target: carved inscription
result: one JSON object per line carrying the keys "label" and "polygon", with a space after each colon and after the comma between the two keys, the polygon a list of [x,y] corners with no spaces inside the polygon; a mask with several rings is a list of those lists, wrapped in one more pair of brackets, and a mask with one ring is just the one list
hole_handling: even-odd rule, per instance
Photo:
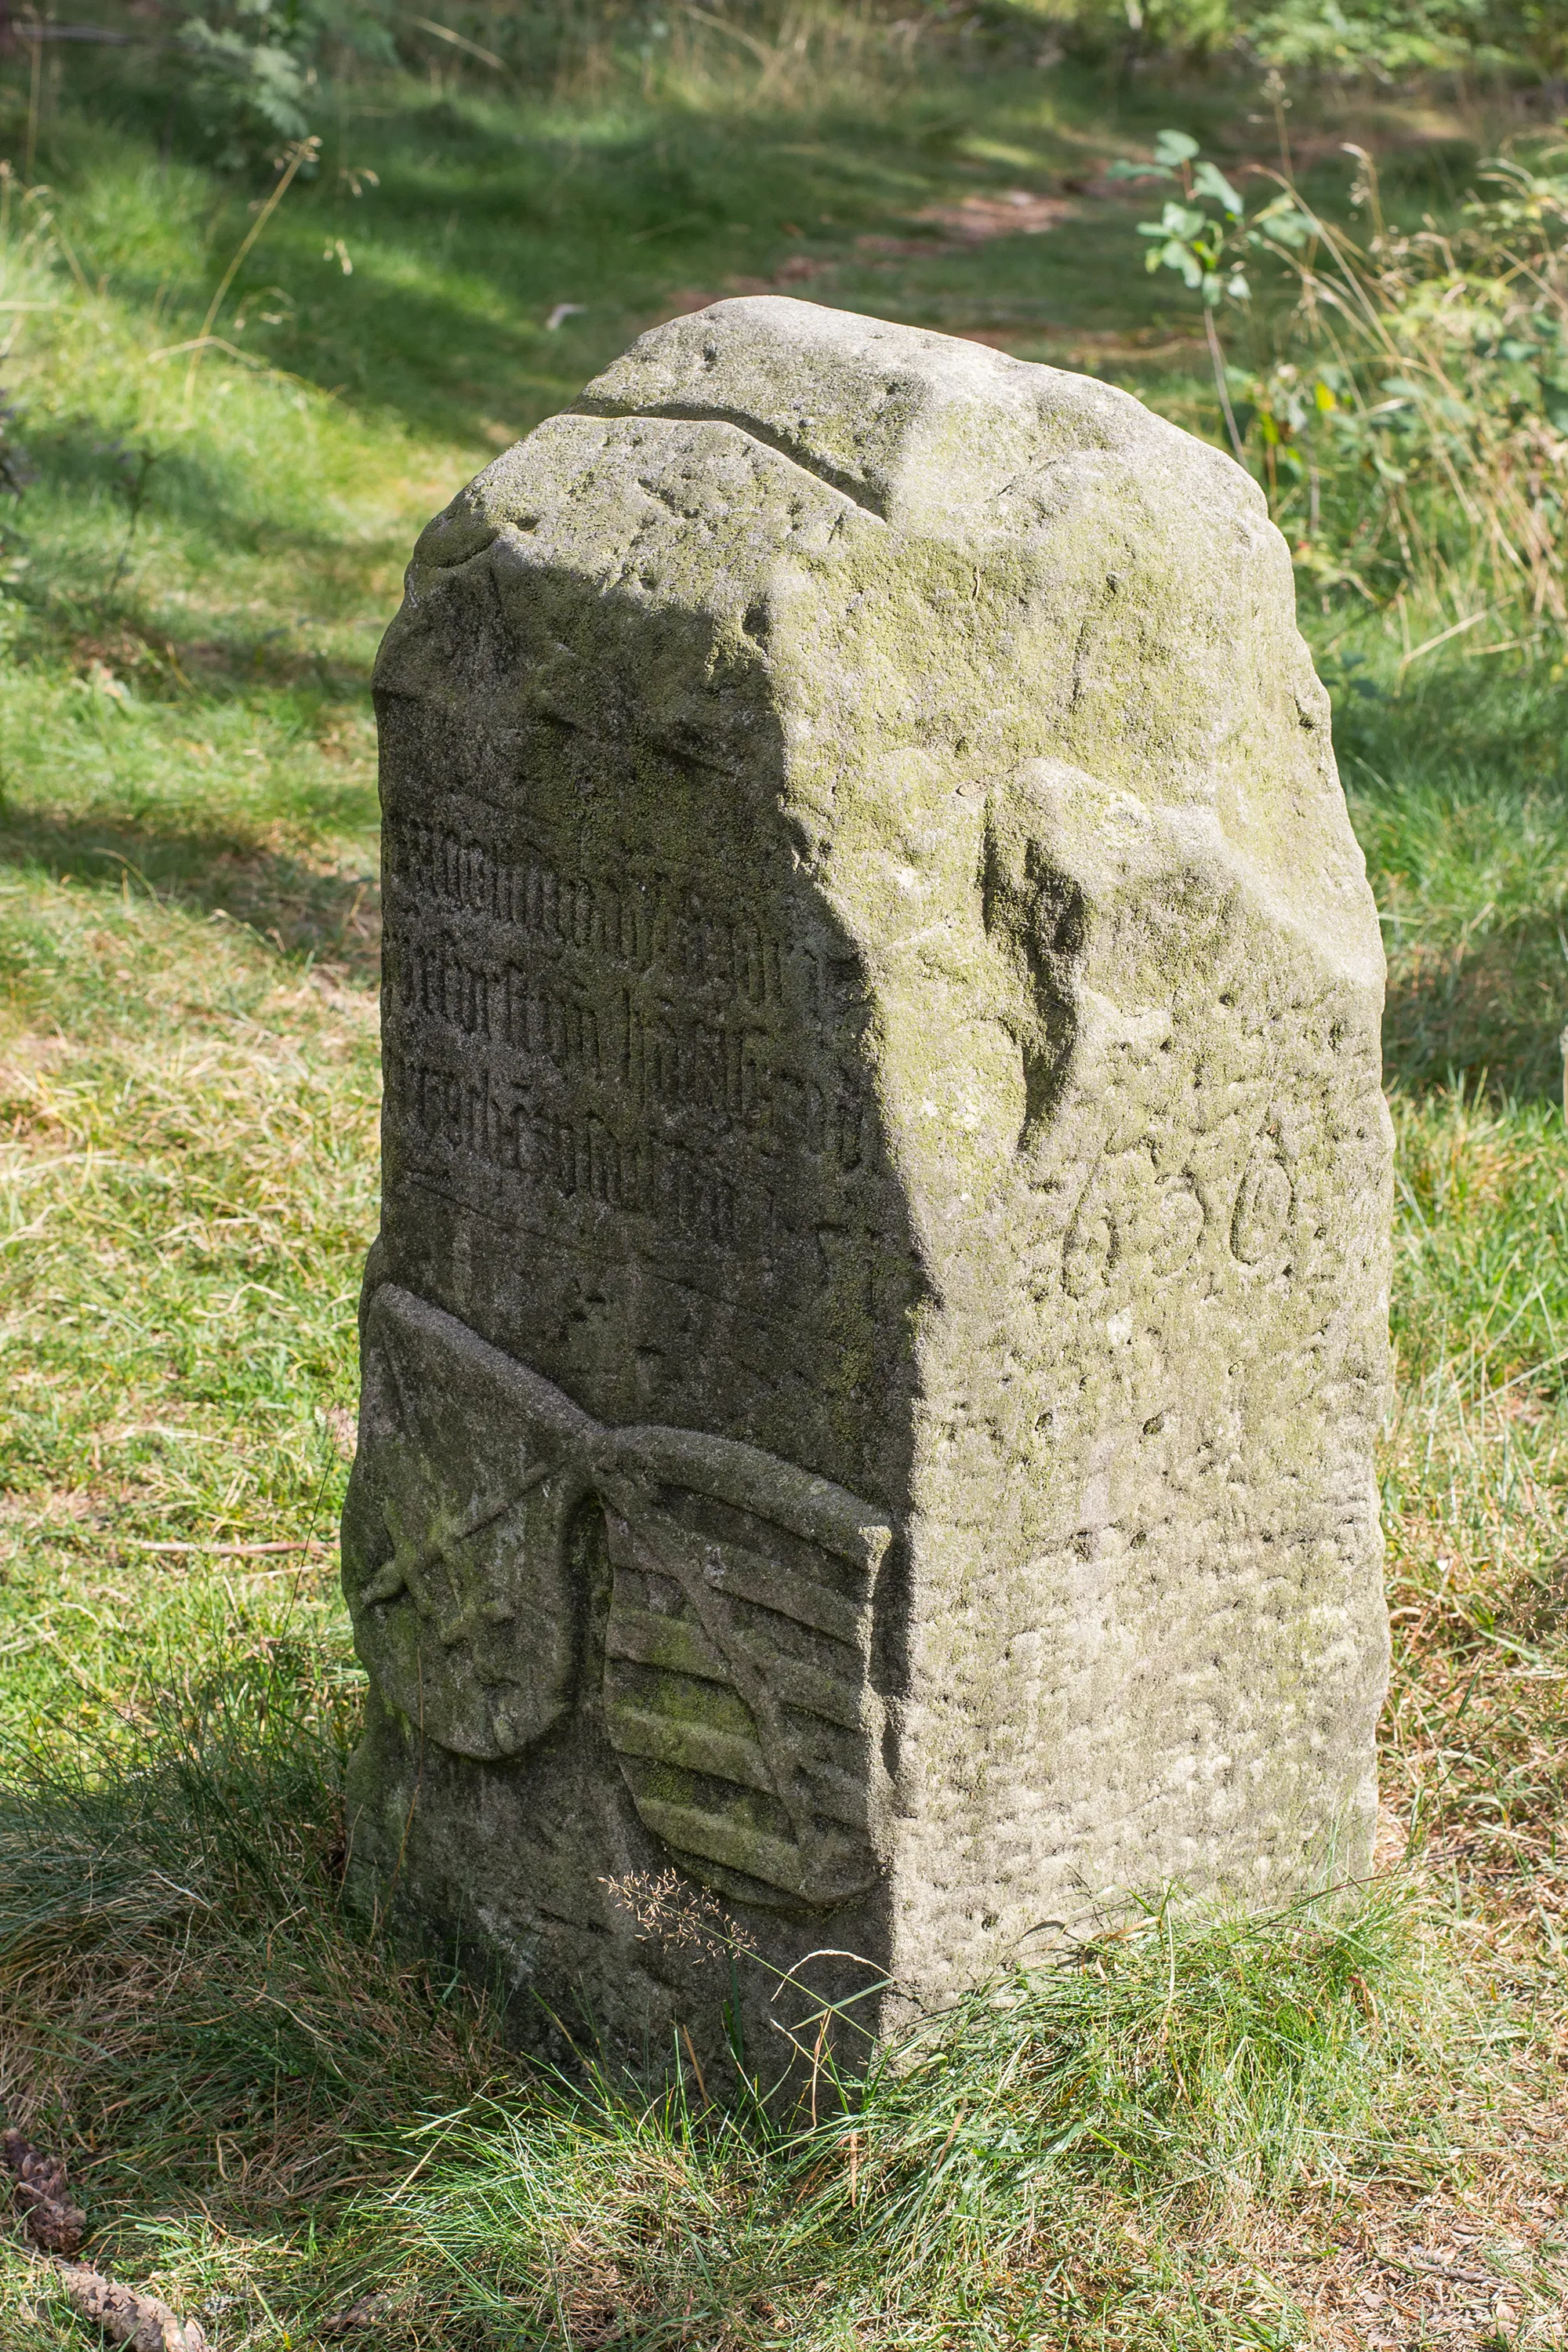
{"label": "carved inscription", "polygon": [[502,856],[460,832],[422,824],[389,827],[386,1060],[390,1112],[416,1150],[479,1162],[563,1202],[581,1201],[665,1223],[717,1244],[763,1237],[799,1170],[837,1186],[854,1177],[869,1157],[874,1109],[854,1045],[855,970],[847,961],[703,904],[699,894],[658,873],[633,877],[571,873],[539,851]]}
{"label": "carved inscription", "polygon": [[1083,1187],[1063,1243],[1060,1280],[1064,1291],[1076,1299],[1089,1298],[1118,1278],[1148,1269],[1163,1279],[1176,1275],[1192,1261],[1207,1230],[1217,1229],[1237,1265],[1250,1272],[1277,1272],[1296,1208],[1295,1188],[1279,1147],[1267,1133],[1256,1139],[1241,1175],[1199,1181],[1190,1171],[1161,1172],[1152,1142],[1148,1139],[1100,1160]]}
{"label": "carved inscription", "polygon": [[563,872],[542,853],[510,858],[497,856],[475,839],[438,826],[404,823],[393,828],[391,842],[396,873],[413,896],[437,908],[486,917],[549,955],[590,954],[605,962],[717,988],[755,1006],[781,1001],[784,950],[758,923],[703,909],[682,898],[667,880],[595,878]]}
{"label": "carved inscription", "polygon": [[1237,1263],[1249,1267],[1261,1265],[1279,1247],[1287,1234],[1295,1203],[1294,1190],[1289,1171],[1279,1155],[1263,1138],[1254,1151],[1241,1181],[1230,1223],[1229,1244]]}

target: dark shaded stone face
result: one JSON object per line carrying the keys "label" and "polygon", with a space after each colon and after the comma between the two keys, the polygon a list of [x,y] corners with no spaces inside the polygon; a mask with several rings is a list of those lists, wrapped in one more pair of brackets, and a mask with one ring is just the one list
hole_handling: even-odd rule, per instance
{"label": "dark shaded stone face", "polygon": [[[661,1419],[742,1436],[896,1501],[908,1468],[876,1398],[910,1352],[909,1312],[921,1286],[907,1213],[886,1162],[867,1040],[872,992],[862,958],[800,867],[779,809],[784,783],[777,730],[742,653],[704,727],[674,727],[680,751],[645,740],[627,701],[633,653],[652,671],[705,668],[714,650],[632,609],[623,665],[612,645],[608,677],[542,681],[529,660],[527,580],[514,587],[521,641],[485,646],[485,598],[449,588],[424,653],[447,680],[489,653],[461,708],[384,699],[386,1247],[405,1279],[612,1420]],[[616,620],[598,591],[572,606],[550,581],[551,625],[588,641]]]}
{"label": "dark shaded stone face", "polygon": [[584,1702],[595,1713],[638,1822],[696,1879],[752,1906],[822,1910],[871,1892],[879,1875],[871,1815],[881,1772],[869,1666],[873,1587],[891,1531],[839,1488],[746,1444],[666,1427],[608,1428],[459,1322],[387,1282],[367,1304],[362,1448],[347,1522],[358,1572],[353,1596],[357,1639],[384,1697],[430,1740],[456,1755],[497,1763],[533,1751]]}
{"label": "dark shaded stone face", "polygon": [[344,1522],[344,1575],[374,1702],[354,1778],[356,1880],[504,1974],[523,2016],[585,2019],[629,2050],[679,2025],[715,2051],[721,2007],[763,2040],[823,1997],[860,1997],[866,2024],[975,1982],[1044,1920],[1169,1882],[1273,1896],[1365,1846],[1385,1644],[1370,1449],[1384,1394],[1389,1137],[1378,1084],[1380,942],[1328,745],[1326,704],[1293,626],[1289,558],[1240,470],[1106,388],[914,331],[772,299],[728,304],[647,336],[564,415],[500,460],[425,533],[378,671],[385,830],[384,1223],[366,1281],[362,1437]]}

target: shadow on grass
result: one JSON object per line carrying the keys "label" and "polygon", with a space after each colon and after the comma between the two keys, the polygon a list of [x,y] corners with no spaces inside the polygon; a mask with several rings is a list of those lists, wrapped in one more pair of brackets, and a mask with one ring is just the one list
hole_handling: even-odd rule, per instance
{"label": "shadow on grass", "polygon": [[1392,954],[1384,1027],[1385,1074],[1390,1082],[1417,1095],[1460,1087],[1495,1100],[1560,1100],[1563,1087],[1563,1056],[1560,1038],[1568,1017],[1568,965],[1559,920],[1551,909],[1516,919],[1480,937],[1447,945],[1417,945]]}
{"label": "shadow on grass", "polygon": [[[1056,2250],[1069,2243],[1084,2296],[1149,2321],[1113,2340],[1209,2345],[1235,2335],[1207,2323],[1256,2286],[1256,2263],[1215,2244],[1215,2218],[1412,2159],[1413,2132],[1438,2149],[1409,2078],[1443,2030],[1472,2022],[1421,1955],[1418,1910],[1403,1883],[1296,1902],[1261,1919],[1152,1905],[1100,1940],[973,1993],[910,2030],[830,2113],[765,2127],[755,2107],[691,2098],[682,2075],[658,2092],[591,2068],[578,2083],[506,2060],[481,2000],[427,1969],[399,1967],[340,1916],[343,1766],[358,1700],[330,1659],[279,1640],[207,1662],[197,1690],[163,1694],[127,1750],[73,1770],[36,1753],[13,1758],[0,1797],[0,2067],[20,2126],[64,2156],[89,2211],[93,2257],[129,2273],[180,2250],[252,2234],[250,2279],[307,2326],[365,2287],[389,2286],[405,2314],[374,2340],[399,2347],[775,2341],[788,2298],[792,2341],[952,2342],[953,2312],[1018,2341],[1063,2314]],[[1192,2334],[1168,2323],[1203,2302]]]}
{"label": "shadow on grass", "polygon": [[[623,54],[594,99],[502,101],[469,91],[435,99],[406,79],[381,84],[357,124],[352,99],[317,181],[301,186],[235,291],[285,280],[294,309],[273,327],[253,319],[247,342],[301,378],[398,417],[416,431],[474,440],[496,419],[521,432],[560,405],[636,332],[699,292],[721,297],[740,278],[776,285],[782,265],[816,261],[843,278],[793,291],[944,330],[1123,326],[1169,310],[1167,296],[1148,279],[1132,223],[1149,200],[1081,195],[1119,145],[1145,146],[1172,120],[1272,165],[1274,136],[1251,111],[1251,87],[1220,73],[1117,90],[1102,66],[1063,60],[1041,69],[1038,26],[1011,42],[937,43],[900,67],[885,55],[872,75],[803,65],[763,111],[746,89],[648,85]],[[931,205],[1015,186],[1075,195],[1076,210],[1047,236],[1003,236],[929,261],[909,252],[886,274],[867,267],[857,231],[931,237]],[[1411,205],[1445,202],[1465,176],[1460,149],[1402,153],[1393,181]],[[161,139],[161,100],[89,85],[76,60],[82,100],[115,113],[131,148]],[[1307,181],[1331,211],[1350,194],[1341,121]],[[58,173],[67,184],[91,163],[79,118],[58,125]],[[159,297],[151,275],[128,253],[110,271],[123,299],[150,307]],[[324,284],[320,261],[336,236],[352,249],[353,273]],[[373,163],[380,178],[370,199],[345,199],[344,170]],[[580,322],[551,334],[543,321],[562,300],[585,305]]]}
{"label": "shadow on grass", "polygon": [[[378,2145],[391,2152],[409,2117],[448,2097],[458,2102],[495,2064],[478,2001],[441,1992],[428,1972],[397,1965],[342,1916],[342,1777],[360,1701],[340,1665],[303,1643],[277,1638],[205,1664],[199,1687],[180,1691],[181,1661],[165,1661],[167,1679],[121,1751],[61,1763],[46,1736],[0,1759],[0,2065],[7,2085],[10,2120],[64,2154],[94,2227],[94,2251],[114,2248],[118,2216],[217,2207],[231,2223],[254,2228],[279,2210],[327,2205],[363,2186]],[[222,2162],[226,2139],[244,2149],[238,2168]]]}
{"label": "shadow on grass", "polygon": [[[297,506],[276,511],[256,499],[255,468],[210,447],[162,434],[121,439],[89,419],[66,417],[28,425],[28,460],[50,489],[102,504],[123,528],[106,531],[101,554],[110,580],[123,580],[139,570],[142,548],[132,525],[139,513],[155,514],[205,533],[223,554],[294,555],[327,570],[345,568],[345,541],[341,514],[324,511],[318,525],[301,520]],[[392,543],[349,541],[346,561],[357,569],[386,561]]]}
{"label": "shadow on grass", "polygon": [[241,826],[157,827],[119,816],[46,817],[17,814],[0,825],[0,865],[121,893],[128,887],[166,904],[244,924],[276,950],[337,971],[363,987],[374,983],[379,972],[381,919],[380,886],[374,875],[313,859],[307,850],[270,845]]}
{"label": "shadow on grass", "polygon": [[1335,702],[1335,736],[1352,814],[1384,922],[1390,965],[1385,1047],[1389,1077],[1416,1094],[1463,1083],[1494,1099],[1559,1099],[1563,1084],[1559,1040],[1568,1008],[1568,686],[1546,661],[1480,664],[1462,658],[1413,673],[1401,691],[1388,638],[1368,633],[1369,653],[1335,656],[1323,666]]}
{"label": "shadow on grass", "polygon": [[[437,100],[403,77],[376,85],[358,122],[352,95],[313,184],[301,184],[235,284],[234,309],[266,285],[285,288],[287,315],[268,323],[253,303],[244,348],[300,377],[423,433],[475,442],[498,421],[521,433],[559,407],[637,332],[700,292],[716,299],[742,279],[774,284],[784,263],[816,259],[846,274],[824,297],[921,324],[1005,324],[1010,316],[1106,325],[1162,308],[1121,205],[1089,200],[1059,234],[999,238],[927,263],[909,255],[887,276],[868,270],[856,234],[894,231],[932,238],[925,208],[965,192],[1080,184],[1105,159],[1104,78],[1066,63],[1041,76],[1032,56],[962,55],[949,45],[900,71],[883,59],[877,77],[805,67],[765,110],[747,89],[643,89],[623,58],[596,98],[505,102],[465,91]],[[72,58],[79,107],[53,121],[50,174],[69,190],[96,168],[90,109],[110,114],[127,156],[155,152],[163,110],[151,92],[116,94],[100,66]],[[1174,104],[1205,119],[1232,110],[1231,92],[1130,96],[1125,137],[1146,142]],[[107,247],[96,259],[122,301],[149,313],[164,296],[144,259]],[[237,202],[192,270],[192,285],[214,281],[246,225]],[[374,164],[377,183],[362,202],[345,197],[344,171]],[[563,331],[546,331],[545,320],[564,300],[585,308]],[[337,237],[353,258],[353,274],[322,275]]]}
{"label": "shadow on grass", "polygon": [[[389,619],[399,592],[378,595],[367,589],[374,574],[396,573],[411,550],[412,529],[374,541],[344,539],[340,517],[325,515],[319,529],[273,507],[244,467],[188,447],[125,446],[82,420],[29,436],[30,456],[47,488],[0,519],[6,551],[26,556],[26,572],[9,592],[9,604],[23,624],[12,658],[106,663],[153,700],[187,704],[245,698],[260,690],[292,694],[307,719],[325,704],[368,699],[371,661],[300,646],[300,634],[351,626],[381,602]],[[183,600],[177,617],[166,600],[149,606],[141,590],[143,573],[160,556],[153,528],[179,534],[190,566],[219,591],[209,605],[199,594]],[[291,562],[305,593],[303,611],[283,599],[236,607],[226,566],[235,556]]]}

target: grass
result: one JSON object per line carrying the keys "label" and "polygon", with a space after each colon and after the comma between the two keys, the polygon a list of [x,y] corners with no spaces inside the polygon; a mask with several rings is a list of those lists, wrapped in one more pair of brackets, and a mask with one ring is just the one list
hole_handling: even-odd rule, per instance
{"label": "grass", "polygon": [[[1413,2160],[1400,2128],[1415,2113],[1405,2094],[1418,2013],[1431,2022],[1433,1986],[1419,2003],[1397,1898],[1348,1924],[1312,1916],[1190,1930],[1162,1912],[1121,1943],[993,1988],[906,2042],[852,2107],[783,2142],[727,2117],[695,2119],[679,2095],[637,2109],[611,2087],[480,2116],[447,2132],[434,2176],[397,2203],[414,2259],[445,2256],[475,2315],[591,2336],[607,2310],[622,2327],[676,2312],[695,2341],[939,2342],[958,2327],[999,2343],[1126,2313],[1141,2289],[1171,2292],[1197,2244],[1158,2221],[1243,2205],[1258,2188],[1334,2182],[1349,2151]],[[1176,2340],[1206,2340],[1214,2314],[1174,2330]]]}
{"label": "grass", "polygon": [[[956,241],[965,199],[1078,182],[1178,114],[1231,158],[1261,139],[1237,89],[1114,97],[1100,80],[826,16],[785,72],[673,15],[662,63],[591,54],[552,89],[362,80],[334,93],[321,171],[278,208],[194,371],[188,351],[257,194],[162,140],[158,94],[73,54],[40,124],[40,194],[5,188],[5,300],[53,306],[12,312],[4,376],[37,475],[0,523],[0,2110],[67,2155],[103,2264],[202,2314],[218,2352],[310,2342],[322,2317],[377,2296],[361,2341],[396,2349],[541,2344],[1193,2346],[1563,2341],[1562,2001],[1568,1924],[1564,1158],[1557,1038],[1568,1004],[1568,685],[1549,659],[1468,658],[1463,639],[1407,663],[1399,618],[1305,597],[1391,950],[1389,1061],[1402,1152],[1394,1310],[1402,1383],[1384,1455],[1396,1664],[1384,1746],[1390,1871],[1352,1909],[1194,1922],[1154,1904],[1137,1929],[994,1989],[910,2039],[855,2103],[803,2127],[709,2104],[688,2069],[655,2095],[524,2071],[493,2040],[486,2002],[444,1968],[402,1964],[338,1916],[342,1778],[360,1689],[334,1581],[360,1265],[376,1214],[375,835],[368,668],[416,529],[497,447],[562,403],[637,330],[702,294],[772,283],[1112,374],[1218,438],[1194,318],[1141,271],[1127,204],[1079,191],[1047,235]],[[1335,137],[1379,141],[1394,203],[1448,204],[1484,127],[1411,100],[1298,128],[1298,147],[1330,194]],[[0,2247],[0,2341],[66,2347],[80,2334],[16,2239]],[[0,66],[0,151],[22,154],[29,85]]]}

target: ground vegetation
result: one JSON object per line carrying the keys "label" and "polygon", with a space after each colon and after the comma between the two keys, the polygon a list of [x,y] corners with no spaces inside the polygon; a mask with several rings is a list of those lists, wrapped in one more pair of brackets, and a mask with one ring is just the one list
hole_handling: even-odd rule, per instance
{"label": "ground vegetation", "polygon": [[[204,14],[212,38],[292,44],[296,113],[264,119],[175,21],[136,47],[16,37],[0,77],[0,2118],[63,2166],[94,2270],[198,2323],[212,2347],[878,2346],[1559,2345],[1568,2324],[1562,2021],[1568,1924],[1563,1786],[1568,1658],[1568,1269],[1561,1034],[1568,1008],[1568,668],[1561,588],[1562,186],[1549,92],[1558,12],[1388,9],[1400,39],[1462,37],[1461,51],[1329,59],[1327,86],[1242,20],[1026,13],[452,8],[424,18]],[[653,321],[725,292],[773,289],[911,320],[1108,377],[1244,457],[1286,529],[1391,955],[1386,1062],[1400,1143],[1394,1311],[1400,1382],[1383,1451],[1395,1664],[1384,1738],[1384,1832],[1372,1884],[1260,1920],[1195,1916],[1152,1888],[1143,1911],[921,2029],[848,2097],[821,2079],[816,2115],[710,2097],[681,2051],[651,2053],[648,2084],[527,2068],[447,1956],[399,1956],[342,1911],[342,1780],[361,1695],[335,1580],[335,1522],[353,1442],[355,1294],[375,1215],[377,881],[370,663],[416,530],[465,479]],[[44,2262],[23,2200],[0,2253],[0,2338],[49,2348],[83,2341],[65,2274]],[[646,1932],[711,1934],[654,1896]]]}

